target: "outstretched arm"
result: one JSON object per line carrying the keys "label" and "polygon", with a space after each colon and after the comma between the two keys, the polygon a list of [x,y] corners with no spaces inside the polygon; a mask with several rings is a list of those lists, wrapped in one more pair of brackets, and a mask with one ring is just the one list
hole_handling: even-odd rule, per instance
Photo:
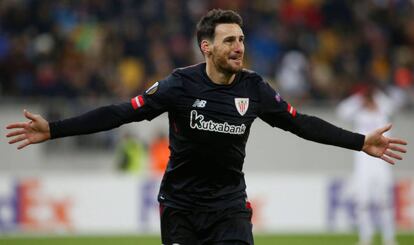
{"label": "outstretched arm", "polygon": [[406,153],[406,148],[402,146],[408,144],[403,139],[389,138],[383,135],[386,132],[391,129],[391,124],[376,130],[366,135],[352,132],[335,126],[319,118],[298,113],[293,117],[289,113],[285,113],[279,117],[283,120],[276,121],[275,127],[276,126],[289,131],[305,139],[325,144],[337,146],[363,152],[374,157],[377,157],[391,164],[395,164],[395,160],[401,160],[402,158],[399,153]]}
{"label": "outstretched arm", "polygon": [[26,110],[24,110],[24,116],[31,121],[25,122],[18,122],[7,125],[6,129],[13,130],[5,136],[13,138],[8,143],[12,144],[20,142],[22,143],[18,145],[18,149],[21,149],[27,146],[27,145],[39,143],[49,140],[51,138],[50,133],[49,123],[43,117],[39,115],[33,114]]}
{"label": "outstretched arm", "polygon": [[382,128],[377,129],[369,134],[365,136],[365,139],[362,151],[372,156],[380,158],[385,161],[389,163],[394,165],[395,163],[394,159],[402,160],[402,156],[395,152],[405,153],[406,149],[400,145],[407,145],[407,142],[401,139],[393,138],[389,138],[383,135],[386,132],[391,129],[392,125],[390,124]]}
{"label": "outstretched arm", "polygon": [[305,139],[324,144],[332,145],[358,151],[362,151],[372,156],[377,157],[391,164],[395,164],[394,159],[401,160],[402,158],[399,153],[405,153],[406,149],[402,146],[408,143],[401,139],[389,138],[383,135],[387,131],[391,128],[391,125],[378,129],[368,135],[364,135],[346,130],[340,128],[317,117],[311,116],[297,112],[295,108],[281,98],[279,94],[271,88],[269,84],[262,81],[260,84],[261,100],[261,112],[258,116],[270,125],[293,133]]}
{"label": "outstretched arm", "polygon": [[8,125],[7,128],[13,130],[5,136],[13,138],[8,142],[11,144],[22,142],[18,147],[19,150],[29,145],[43,142],[47,140],[69,136],[88,134],[109,130],[127,123],[134,121],[139,121],[145,119],[148,109],[143,109],[138,112],[134,112],[133,106],[129,103],[123,103],[116,105],[111,105],[97,108],[78,116],[57,121],[49,122],[39,115],[35,115],[25,110],[24,113],[25,117],[31,121],[27,122],[19,122]]}

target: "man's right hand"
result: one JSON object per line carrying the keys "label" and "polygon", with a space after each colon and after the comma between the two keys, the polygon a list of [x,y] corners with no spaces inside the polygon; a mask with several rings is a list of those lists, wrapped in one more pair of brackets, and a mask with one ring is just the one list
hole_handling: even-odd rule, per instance
{"label": "man's right hand", "polygon": [[12,123],[6,126],[6,129],[13,130],[5,136],[8,137],[12,137],[8,144],[13,144],[18,142],[22,143],[16,148],[21,149],[31,144],[41,143],[50,139],[50,134],[49,123],[42,116],[33,114],[26,110],[24,110],[24,116],[31,121],[27,122],[20,122]]}

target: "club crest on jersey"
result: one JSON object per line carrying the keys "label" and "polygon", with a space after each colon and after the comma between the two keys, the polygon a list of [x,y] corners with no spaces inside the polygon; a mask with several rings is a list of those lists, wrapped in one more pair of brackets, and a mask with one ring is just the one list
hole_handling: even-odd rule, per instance
{"label": "club crest on jersey", "polygon": [[249,98],[235,98],[235,105],[237,110],[241,116],[244,116],[248,109],[249,105]]}
{"label": "club crest on jersey", "polygon": [[157,91],[159,83],[157,82],[155,83],[149,88],[144,92],[149,95],[153,94]]}

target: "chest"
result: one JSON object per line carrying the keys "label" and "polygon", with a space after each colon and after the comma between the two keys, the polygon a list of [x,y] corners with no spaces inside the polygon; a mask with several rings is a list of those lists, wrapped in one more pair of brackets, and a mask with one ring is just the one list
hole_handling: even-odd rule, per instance
{"label": "chest", "polygon": [[241,87],[237,87],[229,88],[191,85],[186,87],[176,104],[174,112],[170,114],[170,119],[176,123],[175,127],[180,129],[180,132],[189,137],[194,137],[205,140],[216,140],[236,139],[238,138],[243,139],[247,137],[251,125],[258,114],[259,104],[258,98],[252,95],[248,90]]}

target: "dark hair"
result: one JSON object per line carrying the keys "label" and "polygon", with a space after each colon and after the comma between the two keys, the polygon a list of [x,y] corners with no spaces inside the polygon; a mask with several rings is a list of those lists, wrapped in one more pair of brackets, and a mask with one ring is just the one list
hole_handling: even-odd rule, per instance
{"label": "dark hair", "polygon": [[214,39],[215,31],[215,27],[219,24],[238,24],[241,28],[243,24],[242,19],[240,15],[234,11],[230,10],[212,9],[204,16],[200,20],[197,25],[197,29],[196,34],[199,47],[201,46],[201,41],[204,39],[210,39],[210,40]]}

